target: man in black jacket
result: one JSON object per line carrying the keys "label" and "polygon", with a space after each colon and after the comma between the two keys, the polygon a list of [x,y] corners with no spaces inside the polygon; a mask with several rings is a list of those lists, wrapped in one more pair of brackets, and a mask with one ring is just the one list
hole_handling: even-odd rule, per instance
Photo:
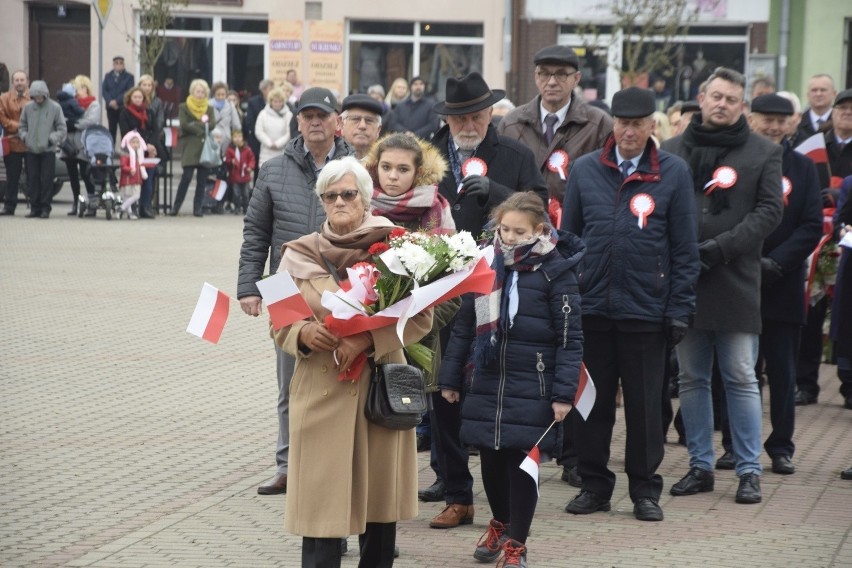
{"label": "man in black jacket", "polygon": [[390,114],[387,126],[388,132],[409,132],[425,140],[430,140],[439,126],[439,120],[433,108],[435,100],[425,95],[426,85],[421,77],[412,77],[410,84],[410,96],[398,104]]}
{"label": "man in black jacket", "polygon": [[[439,185],[439,192],[449,201],[457,230],[470,232],[475,239],[479,237],[492,209],[515,191],[534,191],[547,204],[547,189],[530,149],[514,140],[498,135],[491,123],[492,105],[506,96],[504,91],[490,88],[479,73],[474,72],[459,79],[447,79],[446,100],[433,106],[435,112],[446,117],[447,125],[437,132],[432,141],[450,165]],[[434,408],[431,420],[433,441],[436,445],[438,468],[443,478],[430,487],[431,493],[421,492],[421,499],[430,501],[443,490],[447,506],[429,525],[434,528],[450,528],[473,521],[473,479],[468,468],[468,454],[459,439],[461,405],[448,403],[438,391],[433,397]],[[450,322],[441,332],[442,352],[445,352],[454,321]]]}
{"label": "man in black jacket", "polygon": [[[261,296],[256,284],[266,272],[273,274],[277,272],[280,262],[281,244],[318,230],[326,216],[314,189],[319,172],[328,161],[352,154],[352,150],[342,139],[335,136],[337,121],[337,101],[329,89],[313,88],[305,91],[302,96],[297,117],[301,134],[285,146],[284,154],[270,159],[261,167],[245,219],[240,259],[237,297],[244,313],[256,317],[262,314]],[[278,390],[278,406],[279,430],[276,453],[277,474],[268,482],[258,488],[258,493],[265,495],[286,493],[289,452],[289,384],[295,365],[295,359],[276,346]]]}
{"label": "man in black jacket", "polygon": [[562,228],[581,237],[588,247],[581,270],[581,293],[583,300],[584,361],[597,389],[596,403],[586,421],[573,415],[582,491],[565,507],[570,514],[586,514],[609,510],[616,477],[607,467],[616,412],[616,393],[620,382],[623,393],[628,440],[625,452],[625,466],[636,519],[646,521],[661,521],[664,516],[659,504],[663,483],[656,471],[664,456],[661,399],[667,351],[683,338],[695,308],[695,284],[700,268],[696,238],[696,219],[689,168],[680,157],[657,150],[651,136],[654,125],[655,97],[649,90],[632,87],[616,93],[612,99],[613,132],[602,149],[578,158],[571,167],[563,208]]}
{"label": "man in black jacket", "polygon": [[[255,127],[259,114],[264,108],[266,104],[266,97],[271,89],[274,87],[274,82],[270,79],[263,79],[259,84],[258,88],[260,92],[254,96],[250,97],[247,103],[247,110],[243,122],[243,131],[246,142],[256,157],[260,155],[260,143],[255,134]],[[260,168],[255,168],[254,175],[254,181],[256,182]]]}
{"label": "man in black jacket", "polygon": [[[806,321],[805,306],[805,261],[821,239],[823,226],[821,193],[815,165],[810,159],[796,152],[785,135],[795,108],[790,101],[773,93],[755,98],[752,102],[749,123],[753,131],[783,146],[782,171],[784,211],[781,223],[764,241],[761,262],[761,309],[763,328],[760,338],[760,350],[770,391],[770,412],[772,431],[763,445],[772,462],[771,470],[778,474],[793,474],[795,469],[792,459],[795,448],[793,437],[795,420],[796,371],[800,332]],[[729,463],[734,464],[732,449],[729,442],[725,447]],[[724,469],[717,461],[717,469]],[[720,462],[725,464],[724,455]]]}
{"label": "man in black jacket", "polygon": [[836,92],[833,78],[827,74],[818,74],[811,77],[808,83],[807,92],[807,98],[809,106],[803,113],[802,118],[799,124],[798,131],[793,142],[794,147],[798,145],[811,136],[819,132],[826,132],[830,127],[832,105]]}
{"label": "man in black jacket", "polygon": [[783,210],[781,168],[782,148],[750,130],[743,114],[745,78],[736,71],[720,67],[711,74],[698,97],[701,113],[695,115],[682,135],[666,141],[661,147],[683,157],[692,168],[701,269],[697,285],[696,314],[689,332],[677,348],[680,370],[680,399],[690,460],[690,471],[669,490],[674,495],[690,495],[714,490],[713,418],[710,384],[714,360],[718,363],[726,393],[739,486],[735,497],[737,503],[759,503],[762,498],[759,481],[761,472],[762,409],[755,369],[761,323],[760,302],[760,273],[763,241],[780,222]]}

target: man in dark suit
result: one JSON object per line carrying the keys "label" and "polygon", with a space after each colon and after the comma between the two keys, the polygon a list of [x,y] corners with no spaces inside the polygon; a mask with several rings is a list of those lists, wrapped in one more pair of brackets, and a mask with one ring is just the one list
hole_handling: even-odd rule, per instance
{"label": "man in dark suit", "polygon": [[[457,230],[470,232],[475,238],[479,237],[492,209],[516,191],[534,191],[547,204],[548,192],[531,150],[517,141],[498,135],[491,123],[493,104],[505,96],[504,90],[490,89],[479,73],[473,72],[460,79],[448,78],[446,88],[446,101],[434,104],[434,113],[445,116],[447,125],[438,131],[432,141],[450,165],[439,185],[439,192],[449,201]],[[434,528],[449,528],[473,522],[473,480],[468,468],[468,454],[459,438],[461,404],[449,404],[438,391],[433,398],[434,406],[431,422],[443,487],[438,482],[431,488],[436,492],[443,490],[447,506],[429,525]],[[453,321],[441,330],[442,352],[445,352]],[[485,166],[475,174],[473,164]],[[428,500],[429,495],[421,494],[421,499]]]}
{"label": "man in dark suit", "polygon": [[125,70],[125,61],[123,56],[118,55],[113,58],[113,70],[106,74],[103,81],[102,94],[106,108],[108,123],[108,127],[113,140],[116,140],[116,134],[118,130],[118,119],[123,103],[125,93],[134,86],[135,81],[134,76]]}
{"label": "man in dark suit", "polygon": [[691,121],[682,135],[664,142],[661,148],[683,157],[692,169],[696,212],[698,216],[698,236],[701,271],[696,288],[696,315],[685,338],[677,347],[680,370],[680,399],[690,460],[690,471],[669,490],[674,495],[690,495],[714,490],[713,412],[710,386],[714,360],[718,364],[725,387],[739,484],[735,500],[739,503],[759,503],[762,498],[760,486],[762,423],[761,401],[755,370],[759,336],[762,324],[760,309],[760,276],[763,242],[779,224],[783,211],[781,161],[782,148],[750,130],[743,114],[745,77],[736,71],[719,67],[708,77],[698,97],[702,119]]}
{"label": "man in dark suit", "polygon": [[[254,96],[250,97],[247,103],[247,108],[243,123],[243,132],[246,142],[254,153],[255,157],[260,155],[260,143],[256,137],[255,132],[255,127],[259,113],[263,110],[266,104],[266,97],[269,92],[274,86],[274,82],[269,79],[264,79],[259,84],[258,88],[260,92]],[[255,168],[254,173],[254,181],[256,182],[258,174],[260,168]]]}
{"label": "man in dark suit", "polygon": [[829,129],[832,110],[832,104],[836,95],[835,85],[832,77],[827,74],[818,74],[811,77],[808,83],[807,96],[809,108],[804,111],[799,125],[797,134],[793,142],[794,147],[818,132],[824,132]]}

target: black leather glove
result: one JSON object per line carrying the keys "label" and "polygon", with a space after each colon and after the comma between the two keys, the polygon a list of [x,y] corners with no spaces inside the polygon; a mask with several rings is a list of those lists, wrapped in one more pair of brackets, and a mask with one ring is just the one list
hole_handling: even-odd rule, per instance
{"label": "black leather glove", "polygon": [[783,276],[783,270],[779,263],[770,257],[761,257],[761,283],[764,287],[772,284]]}
{"label": "black leather glove", "polygon": [[718,264],[723,263],[724,258],[720,247],[715,239],[709,239],[698,244],[698,248],[700,259],[702,272],[708,271]]}
{"label": "black leather glove", "polygon": [[665,326],[666,340],[669,347],[673,347],[680,343],[686,335],[688,330],[688,325],[682,321],[670,318],[665,318],[664,322]]}
{"label": "black leather glove", "polygon": [[476,175],[472,175],[465,177],[462,181],[462,190],[466,197],[475,197],[481,205],[484,205],[488,200],[490,188],[490,179],[484,176]]}

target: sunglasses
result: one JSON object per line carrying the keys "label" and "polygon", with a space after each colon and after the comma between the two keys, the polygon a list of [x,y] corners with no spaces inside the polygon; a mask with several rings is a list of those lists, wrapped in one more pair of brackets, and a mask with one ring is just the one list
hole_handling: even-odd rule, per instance
{"label": "sunglasses", "polygon": [[343,198],[344,202],[351,202],[359,196],[359,190],[350,189],[339,192],[328,192],[324,193],[319,197],[327,204],[332,204],[336,202],[339,197]]}

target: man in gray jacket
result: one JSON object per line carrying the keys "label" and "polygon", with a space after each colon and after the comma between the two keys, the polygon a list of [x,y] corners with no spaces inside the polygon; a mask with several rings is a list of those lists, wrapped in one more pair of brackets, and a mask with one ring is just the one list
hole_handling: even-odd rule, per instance
{"label": "man in gray jacket", "polygon": [[676,348],[680,366],[680,398],[691,470],[669,490],[674,495],[690,495],[714,490],[713,414],[710,383],[715,356],[725,388],[739,486],[735,500],[739,503],[760,503],[762,423],[761,402],[755,370],[761,324],[761,262],[763,241],[782,220],[782,147],[751,131],[743,115],[745,79],[739,72],[719,67],[707,80],[698,98],[701,112],[693,117],[683,134],[664,143],[661,148],[683,157],[692,168],[701,270],[696,289],[696,315],[686,336]]}
{"label": "man in gray jacket", "polygon": [[49,92],[45,81],[38,80],[31,83],[29,91],[32,100],[23,108],[18,134],[20,139],[25,142],[27,149],[26,159],[31,206],[31,210],[26,218],[49,218],[53,193],[52,189],[55,172],[56,151],[67,135],[66,123],[60,105],[49,98]]}
{"label": "man in gray jacket", "polygon": [[[270,159],[261,167],[245,219],[243,244],[241,248],[237,294],[242,310],[248,315],[256,317],[261,315],[261,297],[256,284],[268,269],[268,274],[274,274],[279,269],[281,244],[318,230],[326,216],[314,189],[319,172],[328,161],[352,154],[352,150],[343,139],[334,136],[338,121],[336,97],[329,90],[322,88],[310,88],[303,93],[298,107],[297,118],[300,135],[286,145],[283,155]],[[268,482],[258,488],[258,493],[265,495],[286,493],[289,443],[289,384],[295,365],[295,359],[276,347],[277,365],[279,430],[276,454],[277,474]]]}

